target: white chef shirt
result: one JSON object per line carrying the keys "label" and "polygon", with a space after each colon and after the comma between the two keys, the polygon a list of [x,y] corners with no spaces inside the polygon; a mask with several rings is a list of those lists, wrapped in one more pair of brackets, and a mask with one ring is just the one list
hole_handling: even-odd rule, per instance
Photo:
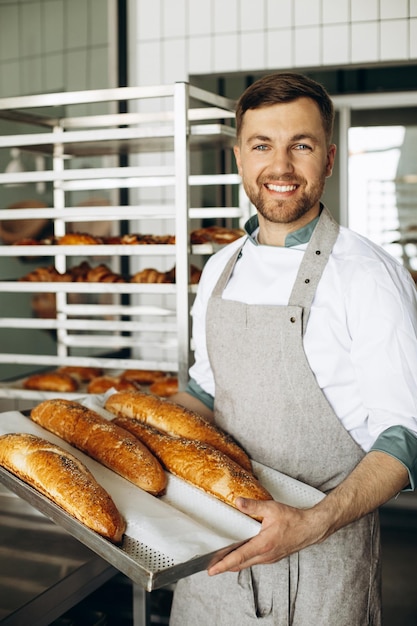
{"label": "white chef shirt", "polygon": [[[319,385],[342,424],[360,446],[367,452],[381,433],[394,426],[402,426],[417,436],[417,290],[408,271],[381,248],[349,229],[342,227],[315,294],[304,339],[305,354]],[[250,304],[287,305],[289,298],[307,243],[286,247],[265,246],[256,243],[256,230],[222,249],[210,258],[205,266],[192,312],[195,363],[190,369],[190,376],[205,393],[215,397],[215,383],[208,358],[206,343],[205,318],[208,299],[227,261],[245,241],[242,252],[222,297]],[[253,227],[253,218],[247,223]]]}

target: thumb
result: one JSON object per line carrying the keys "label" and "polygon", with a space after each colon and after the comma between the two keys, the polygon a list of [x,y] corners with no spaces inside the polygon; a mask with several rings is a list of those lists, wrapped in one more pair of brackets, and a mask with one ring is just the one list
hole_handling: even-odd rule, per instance
{"label": "thumb", "polygon": [[264,506],[265,502],[243,497],[238,497],[235,501],[236,508],[242,512],[260,521],[262,520],[265,514],[265,510]]}

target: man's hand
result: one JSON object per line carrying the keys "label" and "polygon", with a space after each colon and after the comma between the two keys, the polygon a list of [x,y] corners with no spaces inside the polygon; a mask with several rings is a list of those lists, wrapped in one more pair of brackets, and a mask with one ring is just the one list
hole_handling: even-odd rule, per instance
{"label": "man's hand", "polygon": [[394,496],[408,484],[408,471],[398,460],[383,452],[373,451],[367,454],[347,478],[311,509],[300,510],[274,501],[258,501],[240,498],[236,500],[237,507],[244,513],[263,518],[260,532],[245,544],[229,554],[223,559],[208,569],[209,576],[228,571],[237,571],[258,564],[271,564],[314,543],[319,543],[341,528],[359,519],[374,510]]}
{"label": "man's hand", "polygon": [[259,534],[237,549],[230,553],[223,559],[208,570],[209,575],[213,575],[228,571],[237,571],[258,564],[271,564],[307,546],[322,540],[324,534],[318,523],[314,523],[313,509],[304,510],[295,508],[273,501],[258,501],[249,499],[239,498],[235,502],[239,510],[246,514],[264,518]]}

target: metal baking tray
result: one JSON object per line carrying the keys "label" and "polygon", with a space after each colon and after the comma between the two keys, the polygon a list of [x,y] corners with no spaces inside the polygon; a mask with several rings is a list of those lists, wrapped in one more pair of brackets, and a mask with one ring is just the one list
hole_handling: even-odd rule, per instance
{"label": "metal baking tray", "polygon": [[[146,590],[151,591],[203,570],[259,532],[260,524],[236,510],[172,475],[168,474],[168,483],[166,494],[160,498],[153,497],[43,429],[17,410],[0,414],[0,434],[8,432],[30,432],[60,445],[79,458],[90,470],[110,494],[127,522],[127,529],[122,544],[117,546],[90,530],[37,491],[0,466],[0,481],[54,522],[62,527],[78,540]],[[258,464],[253,465],[259,478],[276,500],[302,508],[313,506],[323,497],[322,493],[287,476]]]}

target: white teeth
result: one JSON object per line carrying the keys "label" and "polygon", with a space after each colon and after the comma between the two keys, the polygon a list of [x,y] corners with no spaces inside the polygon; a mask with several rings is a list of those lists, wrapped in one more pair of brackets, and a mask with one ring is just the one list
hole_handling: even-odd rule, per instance
{"label": "white teeth", "polygon": [[278,186],[280,185],[266,184],[267,188],[274,191],[282,193],[285,192],[292,191],[296,189],[296,185],[292,185]]}

